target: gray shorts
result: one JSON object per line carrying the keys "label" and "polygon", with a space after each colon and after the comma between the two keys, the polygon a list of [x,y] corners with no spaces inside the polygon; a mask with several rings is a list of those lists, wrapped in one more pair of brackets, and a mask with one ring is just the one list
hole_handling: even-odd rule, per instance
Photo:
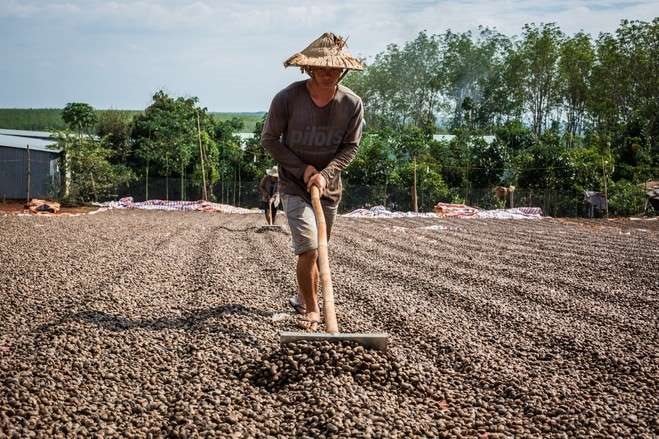
{"label": "gray shorts", "polygon": [[[318,248],[317,229],[314,212],[311,204],[298,195],[281,194],[281,200],[283,205],[283,209],[286,214],[292,238],[292,249],[295,254],[299,255],[311,250],[315,250]],[[337,213],[337,206],[329,206],[323,205],[323,210],[327,227],[328,241],[330,235],[331,229]]]}

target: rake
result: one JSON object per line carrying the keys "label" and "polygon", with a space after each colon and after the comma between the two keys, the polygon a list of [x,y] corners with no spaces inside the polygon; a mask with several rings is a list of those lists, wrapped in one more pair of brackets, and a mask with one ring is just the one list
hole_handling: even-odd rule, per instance
{"label": "rake", "polygon": [[326,332],[292,332],[286,331],[280,333],[280,343],[284,344],[300,340],[315,341],[339,341],[346,340],[356,342],[364,346],[381,350],[386,350],[388,338],[388,333],[343,333],[339,332],[335,309],[333,289],[329,265],[326,222],[320,200],[320,192],[317,186],[311,186],[311,199],[317,225],[318,241],[318,261],[320,278],[323,292],[323,309]]}

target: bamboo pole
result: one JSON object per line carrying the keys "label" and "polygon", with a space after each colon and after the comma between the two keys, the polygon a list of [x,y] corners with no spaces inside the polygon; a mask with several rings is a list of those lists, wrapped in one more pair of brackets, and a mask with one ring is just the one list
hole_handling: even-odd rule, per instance
{"label": "bamboo pole", "polygon": [[184,170],[183,159],[181,156],[180,176],[181,180],[180,185],[180,199],[182,202],[185,198],[184,191],[184,180],[185,176],[184,175]]}
{"label": "bamboo pole", "polygon": [[207,192],[205,172],[204,157],[202,144],[201,139],[200,125],[199,112],[196,112],[197,119],[198,137],[200,153],[201,166],[202,170],[202,181],[203,187],[202,192],[203,200],[207,202]]}
{"label": "bamboo pole", "polygon": [[318,238],[318,265],[323,294],[323,303],[324,315],[326,326],[326,332],[331,333],[337,333],[339,332],[335,309],[332,283],[329,265],[328,252],[327,229],[324,214],[320,200],[320,192],[318,186],[311,186],[311,200],[316,219]]}
{"label": "bamboo pole", "polygon": [[[207,165],[209,162],[208,158],[207,147],[206,145],[202,145],[202,150],[203,154],[204,162]],[[205,185],[206,187],[206,194],[208,197],[210,193],[211,198],[213,195],[212,188],[212,184],[207,180]]]}
{"label": "bamboo pole", "polygon": [[26,203],[29,203],[31,198],[30,199],[31,177],[31,166],[30,147],[28,143],[27,148],[27,199]]}
{"label": "bamboo pole", "polygon": [[413,206],[414,212],[418,212],[417,190],[417,167],[416,156],[414,157],[413,166],[413,192],[412,196],[413,200]]}
{"label": "bamboo pole", "polygon": [[149,160],[147,159],[146,163],[146,167],[145,186],[145,201],[149,199],[148,191],[149,179]]}
{"label": "bamboo pole", "polygon": [[605,208],[606,218],[609,218],[608,195],[608,187],[607,182],[608,178],[607,174],[605,170],[605,163],[603,158],[602,161],[602,169],[604,182],[604,186]]}

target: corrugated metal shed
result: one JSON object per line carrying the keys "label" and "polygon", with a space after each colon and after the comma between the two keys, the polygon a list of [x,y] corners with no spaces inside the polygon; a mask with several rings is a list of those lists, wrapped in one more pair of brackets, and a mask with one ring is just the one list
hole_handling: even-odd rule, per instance
{"label": "corrugated metal shed", "polygon": [[30,132],[14,130],[1,130],[0,135],[0,198],[15,199],[26,199],[28,190],[28,158],[29,156],[30,182],[30,197],[46,198],[52,196],[55,184],[58,177],[58,164],[59,150],[48,147],[56,144],[54,140],[47,140],[51,133],[37,132]]}

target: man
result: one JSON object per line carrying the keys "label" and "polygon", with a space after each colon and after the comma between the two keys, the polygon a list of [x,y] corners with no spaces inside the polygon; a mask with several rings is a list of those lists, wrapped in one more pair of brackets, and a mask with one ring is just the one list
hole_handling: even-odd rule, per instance
{"label": "man", "polygon": [[262,207],[265,212],[266,221],[268,225],[274,225],[276,221],[277,208],[279,204],[278,179],[278,171],[277,166],[274,166],[266,170],[266,175],[261,180],[259,187],[259,191],[262,201]]}
{"label": "man", "polygon": [[362,135],[363,108],[361,99],[349,89],[338,84],[348,70],[363,70],[363,64],[345,50],[345,40],[331,33],[325,33],[300,53],[294,55],[284,62],[285,66],[298,66],[309,75],[309,79],[293,83],[278,93],[273,99],[262,133],[262,145],[279,165],[281,199],[291,232],[293,251],[298,257],[296,271],[299,293],[290,300],[302,317],[299,321],[300,328],[316,331],[321,322],[317,293],[319,275],[317,265],[318,252],[317,230],[309,192],[312,185],[319,187],[327,228],[328,240],[342,192],[341,173],[354,158]]}

